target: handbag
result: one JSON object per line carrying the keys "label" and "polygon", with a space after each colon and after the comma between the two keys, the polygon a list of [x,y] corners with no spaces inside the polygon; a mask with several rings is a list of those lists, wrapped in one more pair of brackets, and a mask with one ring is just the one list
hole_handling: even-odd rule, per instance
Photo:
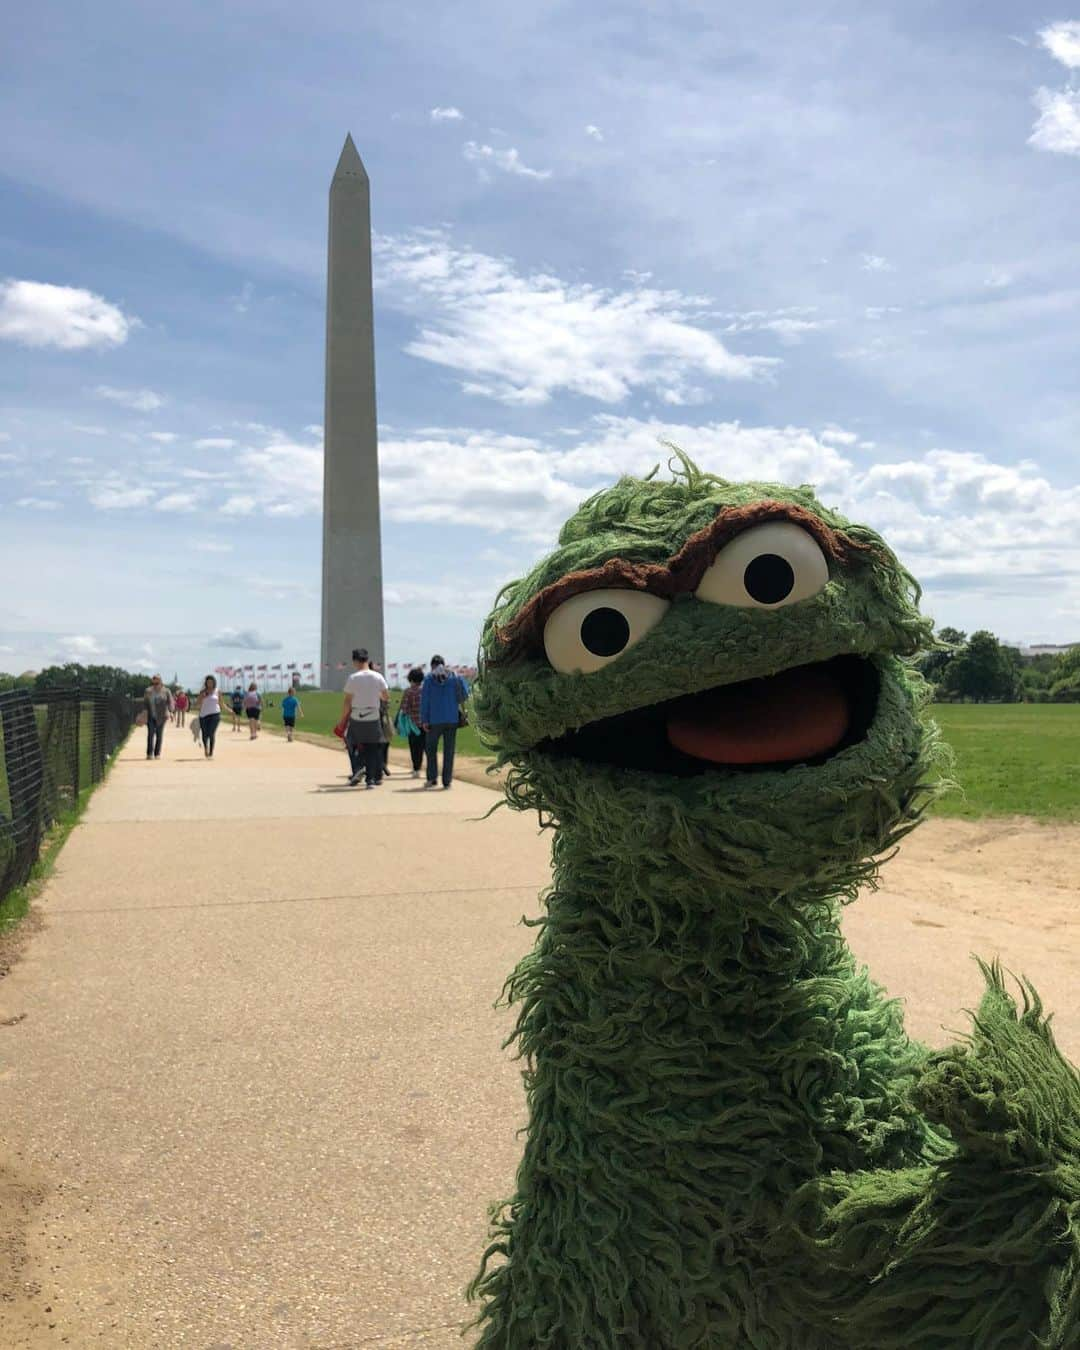
{"label": "handbag", "polygon": [[139,727],[146,727],[148,720],[148,712],[144,709],[136,713],[135,721],[135,725]]}
{"label": "handbag", "polygon": [[349,717],[345,714],[333,728],[333,734],[341,739],[345,739],[347,729],[349,722]]}

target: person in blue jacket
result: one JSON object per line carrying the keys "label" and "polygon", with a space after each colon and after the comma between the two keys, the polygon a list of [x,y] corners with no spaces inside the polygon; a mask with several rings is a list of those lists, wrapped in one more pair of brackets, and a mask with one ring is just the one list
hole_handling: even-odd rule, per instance
{"label": "person in blue jacket", "polygon": [[431,659],[429,673],[425,676],[421,691],[420,710],[421,726],[426,736],[426,763],[427,779],[424,788],[431,789],[437,787],[439,778],[438,749],[440,737],[443,743],[442,783],[444,789],[449,789],[452,784],[455,745],[461,710],[468,696],[468,686],[463,679],[447,667],[442,656],[434,655]]}

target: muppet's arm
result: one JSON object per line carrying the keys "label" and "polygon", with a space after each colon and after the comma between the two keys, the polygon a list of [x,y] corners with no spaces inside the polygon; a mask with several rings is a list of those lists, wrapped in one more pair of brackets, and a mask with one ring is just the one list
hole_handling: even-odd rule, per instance
{"label": "muppet's arm", "polygon": [[1028,1345],[1060,1350],[1080,1346],[1080,1077],[1057,1049],[1037,995],[1026,985],[1021,1010],[1007,991],[999,969],[984,967],[988,984],[968,1042],[933,1055],[915,1093],[927,1117],[950,1130],[956,1154],[933,1167],[832,1175],[801,1190],[790,1211],[808,1263],[796,1293],[808,1320],[849,1350],[953,1350]]}

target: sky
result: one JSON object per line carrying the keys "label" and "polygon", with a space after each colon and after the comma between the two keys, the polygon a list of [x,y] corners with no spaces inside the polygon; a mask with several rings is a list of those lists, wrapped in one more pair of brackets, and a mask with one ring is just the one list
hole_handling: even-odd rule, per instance
{"label": "sky", "polygon": [[618,476],[666,461],[668,440],[723,477],[815,483],[823,502],[879,529],[925,586],[924,608],[939,622],[1027,643],[1080,641],[1080,385],[1080,13],[984,0],[727,5],[688,0],[611,3],[371,0],[301,9],[275,0],[155,7],[120,0],[102,9],[57,0],[8,17],[0,72],[0,670],[36,669],[55,660],[105,661],[193,682],[219,664],[319,661],[326,193],[346,132],[351,132],[371,177],[387,658],[469,663],[496,590],[546,552],[577,503]]}

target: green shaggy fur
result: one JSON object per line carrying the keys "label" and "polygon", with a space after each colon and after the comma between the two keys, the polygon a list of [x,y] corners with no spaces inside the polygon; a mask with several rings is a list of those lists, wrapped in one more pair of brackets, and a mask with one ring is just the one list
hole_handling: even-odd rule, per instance
{"label": "green shaggy fur", "polygon": [[[588,501],[562,530],[558,551],[504,591],[485,629],[475,704],[481,728],[509,768],[508,800],[553,828],[553,878],[535,948],[508,980],[507,993],[519,1009],[514,1039],[523,1061],[530,1122],[514,1196],[493,1214],[492,1240],[470,1294],[479,1300],[478,1345],[506,1350],[690,1350],[736,1346],[767,1350],[1074,1346],[1080,1343],[1080,1194],[1077,1077],[1056,1052],[1036,1001],[1018,1016],[995,971],[969,1047],[932,1055],[906,1038],[899,1009],[855,962],[840,932],[840,907],[874,879],[880,858],[917,822],[931,794],[928,772],[940,754],[935,730],[919,718],[924,688],[905,660],[932,639],[915,584],[876,535],[821,508],[807,488],[725,483],[681,459],[673,481],[626,479]],[[835,565],[821,594],[778,611],[742,610],[681,597],[644,639],[598,673],[560,676],[542,656],[503,664],[499,632],[533,593],[563,576],[612,558],[661,563],[722,510],[766,497],[797,504],[874,549],[846,570]],[[866,738],[821,764],[744,775],[719,769],[685,779],[556,757],[542,743],[597,718],[841,653],[870,657],[881,676],[878,710]]]}

